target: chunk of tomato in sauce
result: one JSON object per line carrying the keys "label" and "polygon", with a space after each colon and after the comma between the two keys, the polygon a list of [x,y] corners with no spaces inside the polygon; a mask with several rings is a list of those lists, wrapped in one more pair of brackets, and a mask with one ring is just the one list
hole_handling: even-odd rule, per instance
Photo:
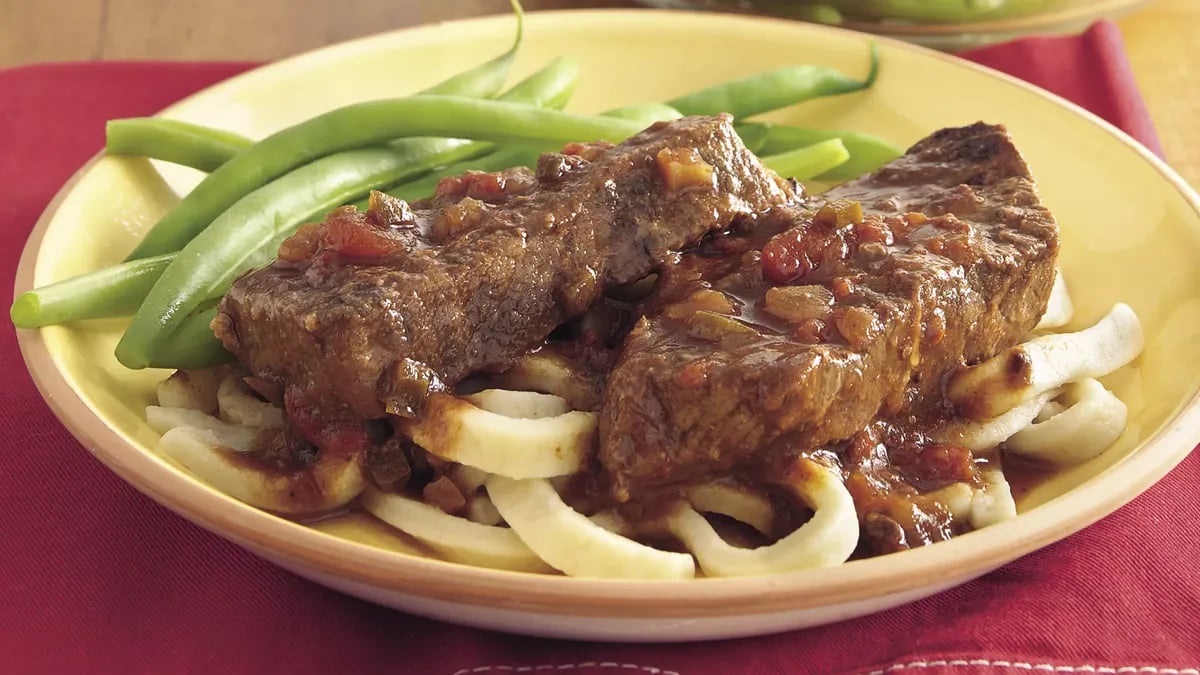
{"label": "chunk of tomato in sauce", "polygon": [[805,240],[808,232],[807,228],[795,228],[777,235],[769,240],[762,250],[761,263],[764,277],[769,281],[776,284],[787,284],[798,280],[813,270],[815,266],[812,247]]}
{"label": "chunk of tomato in sauce", "polygon": [[336,212],[327,219],[321,235],[323,249],[335,253],[344,258],[356,260],[375,260],[384,259],[407,250],[406,242],[398,230],[375,224],[364,214],[357,212]]}
{"label": "chunk of tomato in sauce", "polygon": [[306,441],[318,447],[322,452],[337,456],[353,456],[365,452],[373,443],[367,425],[358,421],[328,420],[320,408],[311,404],[299,387],[286,387],[284,394],[284,405],[287,419],[293,431]]}

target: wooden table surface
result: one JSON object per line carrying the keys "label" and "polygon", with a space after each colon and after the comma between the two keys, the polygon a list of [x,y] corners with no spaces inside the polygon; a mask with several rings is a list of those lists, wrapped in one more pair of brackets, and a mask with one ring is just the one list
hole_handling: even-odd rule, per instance
{"label": "wooden table surface", "polygon": [[[71,0],[69,9],[63,8],[67,0],[0,0],[0,68],[41,61],[124,59],[177,59],[270,60],[349,38],[420,23],[508,11],[508,0],[251,0]],[[1193,186],[1200,186],[1200,90],[1195,77],[1200,74],[1200,0],[1156,0],[1150,6],[1119,21],[1127,41],[1129,56],[1170,161]],[[631,0],[524,0],[528,11],[577,7],[633,7]]]}

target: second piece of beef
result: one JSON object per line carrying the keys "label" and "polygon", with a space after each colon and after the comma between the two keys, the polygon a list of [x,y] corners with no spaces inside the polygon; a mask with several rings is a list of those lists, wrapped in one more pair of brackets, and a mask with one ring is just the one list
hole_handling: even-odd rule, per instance
{"label": "second piece of beef", "polygon": [[748,232],[716,238],[666,271],[646,316],[633,330],[609,379],[600,421],[600,462],[612,480],[619,500],[656,487],[692,482],[767,458],[773,452],[796,452],[848,438],[874,418],[913,414],[915,402],[940,401],[942,375],[962,361],[974,362],[1013,344],[1034,328],[1050,294],[1058,246],[1057,225],[1038,197],[1028,168],[1003,127],[977,125],[938,131],[877,172],[821,195],[825,207],[783,207],[759,219]]}
{"label": "second piece of beef", "polygon": [[213,328],[219,338],[255,375],[285,384],[324,418],[376,418],[386,413],[412,415],[429,391],[449,386],[473,371],[501,367],[540,343],[564,319],[583,313],[609,285],[631,282],[649,273],[674,251],[694,244],[706,233],[794,198],[789,188],[740,143],[728,116],[689,118],[655,125],[617,146],[576,146],[542,157],[536,173],[474,174],[451,184],[424,209],[411,210],[404,202],[377,199],[371,213],[338,210],[322,224],[305,227],[281,247],[278,263],[239,278],[222,301]]}

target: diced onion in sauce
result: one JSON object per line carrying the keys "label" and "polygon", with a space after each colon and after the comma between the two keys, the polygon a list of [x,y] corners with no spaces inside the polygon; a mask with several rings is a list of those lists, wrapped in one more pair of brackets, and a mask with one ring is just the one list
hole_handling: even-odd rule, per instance
{"label": "diced onion in sauce", "polygon": [[688,320],[688,334],[695,338],[706,341],[718,343],[728,346],[730,342],[736,343],[745,340],[751,340],[758,337],[758,332],[753,328],[742,323],[734,318],[707,311],[697,311]]}
{"label": "diced onion in sauce", "polygon": [[805,285],[801,286],[784,286],[769,288],[764,299],[764,309],[769,313],[788,322],[795,323],[811,319],[824,320],[829,314],[833,299],[833,293],[821,285]]}
{"label": "diced onion in sauce", "polygon": [[813,218],[813,223],[816,225],[835,229],[862,222],[864,217],[863,211],[860,203],[852,200],[840,199],[821,206]]}
{"label": "diced onion in sauce", "polygon": [[694,148],[664,148],[657,154],[657,162],[660,177],[668,191],[675,191],[690,187],[711,187],[714,183],[714,168],[700,157]]}

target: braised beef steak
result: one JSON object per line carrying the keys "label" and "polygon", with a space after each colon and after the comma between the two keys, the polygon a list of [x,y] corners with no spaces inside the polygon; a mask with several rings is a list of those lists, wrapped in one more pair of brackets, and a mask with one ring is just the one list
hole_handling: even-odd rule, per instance
{"label": "braised beef steak", "polygon": [[877,417],[897,418],[916,413],[916,401],[940,401],[941,377],[957,363],[977,361],[1017,342],[1035,326],[1050,294],[1058,246],[1058,227],[1039,199],[1029,170],[1003,127],[980,124],[936,132],[883,169],[821,195],[821,204],[784,206],[773,210],[744,231],[716,238],[666,269],[642,320],[635,326],[608,381],[601,414],[599,459],[621,499],[648,489],[701,480],[716,473],[764,460],[764,454],[814,448],[851,436]]}
{"label": "braised beef steak", "polygon": [[368,214],[349,209],[333,213],[324,224],[307,227],[282,246],[278,263],[240,277],[223,300],[213,328],[226,347],[259,377],[274,379],[302,392],[324,417],[366,419],[414,412],[429,390],[451,385],[472,372],[504,366],[539,344],[563,319],[583,313],[609,285],[627,283],[645,275],[679,249],[693,245],[705,234],[794,198],[789,187],[741,145],[728,116],[690,118],[655,125],[615,147],[577,146],[541,158],[536,176],[522,171],[474,175],[450,184],[439,198],[414,210],[402,202],[379,200]]}

